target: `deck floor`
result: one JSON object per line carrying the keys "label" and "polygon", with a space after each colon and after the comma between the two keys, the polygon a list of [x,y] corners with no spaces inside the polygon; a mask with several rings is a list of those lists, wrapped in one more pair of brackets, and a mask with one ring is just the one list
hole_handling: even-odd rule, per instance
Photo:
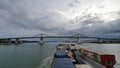
{"label": "deck floor", "polygon": [[75,64],[76,68],[93,68],[93,67],[87,64]]}

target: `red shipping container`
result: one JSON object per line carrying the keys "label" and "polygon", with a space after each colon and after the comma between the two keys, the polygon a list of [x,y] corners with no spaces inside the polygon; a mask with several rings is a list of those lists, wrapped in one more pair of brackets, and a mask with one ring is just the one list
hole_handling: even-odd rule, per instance
{"label": "red shipping container", "polygon": [[114,66],[116,62],[115,57],[115,55],[101,55],[101,64],[105,66],[107,67],[105,68],[112,68],[113,66],[113,64]]}

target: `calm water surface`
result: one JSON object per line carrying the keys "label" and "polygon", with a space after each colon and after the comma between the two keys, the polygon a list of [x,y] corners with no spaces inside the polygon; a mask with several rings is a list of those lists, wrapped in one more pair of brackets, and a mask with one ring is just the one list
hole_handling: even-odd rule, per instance
{"label": "calm water surface", "polygon": [[[55,47],[58,44],[56,43],[47,43],[43,45],[42,46],[36,43],[32,43],[30,44],[14,45],[0,45],[0,68],[49,68],[50,66],[51,59],[53,55]],[[105,53],[111,54],[115,54],[117,62],[117,65],[116,63],[115,68],[120,68],[120,44],[95,44],[89,43],[85,43],[78,46],[81,47],[88,48],[93,50],[98,51]]]}
{"label": "calm water surface", "polygon": [[36,43],[34,44],[30,44],[14,45],[0,45],[0,68],[48,68],[50,67],[50,63],[54,50],[56,44],[55,43],[53,44],[54,43],[50,44],[46,44],[42,45],[42,46]]}

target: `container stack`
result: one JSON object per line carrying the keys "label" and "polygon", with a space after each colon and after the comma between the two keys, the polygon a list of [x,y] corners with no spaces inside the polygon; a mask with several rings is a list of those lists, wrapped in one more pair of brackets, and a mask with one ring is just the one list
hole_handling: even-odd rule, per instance
{"label": "container stack", "polygon": [[61,49],[58,49],[56,52],[55,57],[58,58],[67,58],[67,52],[66,54],[65,50]]}
{"label": "container stack", "polygon": [[56,58],[54,59],[53,68],[75,68],[73,64],[69,58]]}
{"label": "container stack", "polygon": [[67,56],[67,54],[64,49],[58,49],[55,54],[55,55],[53,63],[53,67],[51,68],[75,68],[75,67],[72,62]]}
{"label": "container stack", "polygon": [[116,62],[115,58],[115,55],[107,54],[106,54],[99,52],[94,51],[87,49],[83,48],[79,48],[78,51],[82,54],[92,59],[92,60],[97,62],[103,65],[107,68],[109,68],[113,67],[113,64],[114,66]]}

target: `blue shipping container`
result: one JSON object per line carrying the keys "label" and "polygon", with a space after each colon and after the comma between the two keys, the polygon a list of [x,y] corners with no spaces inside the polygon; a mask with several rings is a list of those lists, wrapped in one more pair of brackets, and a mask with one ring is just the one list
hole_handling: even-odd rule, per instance
{"label": "blue shipping container", "polygon": [[69,58],[55,58],[53,64],[53,68],[75,68],[75,67],[72,62]]}
{"label": "blue shipping container", "polygon": [[56,51],[55,57],[58,58],[66,58],[67,56],[66,52],[65,51],[65,50],[60,49]]}

